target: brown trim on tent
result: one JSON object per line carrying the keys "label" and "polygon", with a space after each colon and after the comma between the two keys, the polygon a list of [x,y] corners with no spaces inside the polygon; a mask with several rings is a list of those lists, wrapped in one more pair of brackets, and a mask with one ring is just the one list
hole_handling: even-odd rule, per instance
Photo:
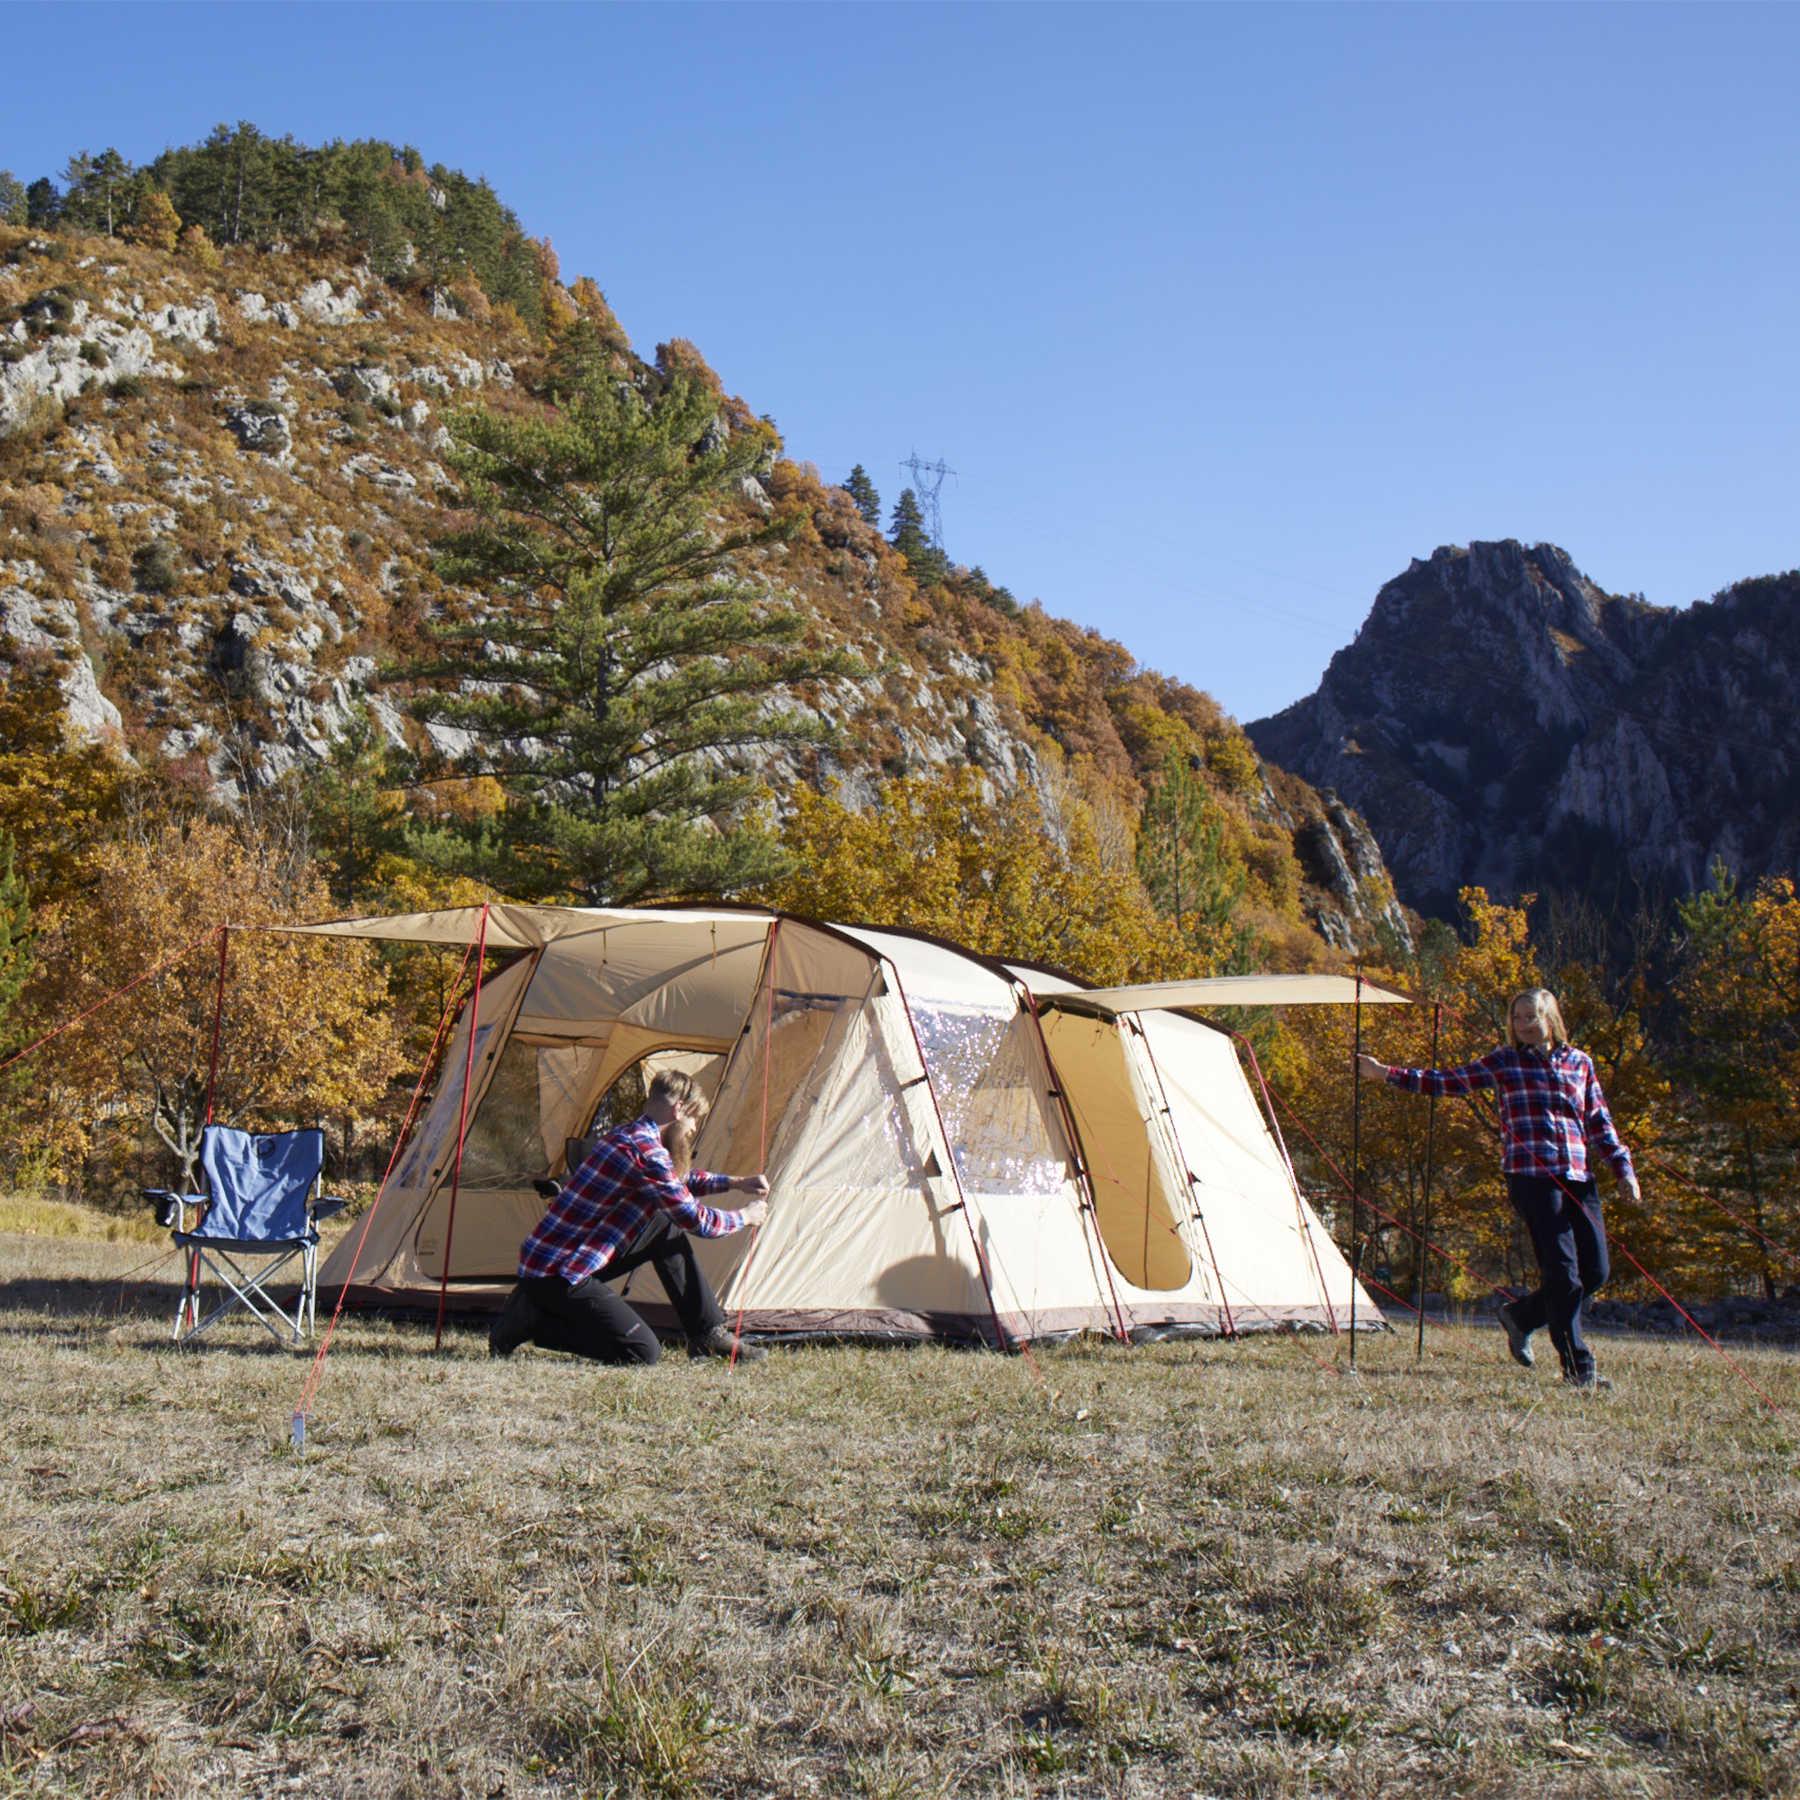
{"label": "brown trim on tent", "polygon": [[[828,1338],[857,1337],[995,1344],[995,1314],[884,1309],[768,1309],[747,1310],[741,1323],[744,1333]],[[1316,1305],[1295,1304],[1263,1307],[1253,1323],[1236,1314],[1229,1325],[1224,1307],[1188,1304],[1156,1308],[1126,1303],[1125,1311],[1133,1334],[1167,1329],[1222,1339],[1286,1331],[1332,1331],[1326,1310]],[[1040,1338],[1088,1331],[1112,1337],[1117,1329],[1103,1307],[1064,1308],[998,1314],[1011,1347]],[[436,1289],[390,1289],[359,1282],[344,1292],[344,1306],[430,1316]],[[513,1284],[451,1282],[453,1310],[470,1315],[498,1312]],[[678,1321],[666,1302],[633,1298],[633,1306],[659,1332],[676,1333]],[[1365,1329],[1387,1329],[1373,1323]]]}

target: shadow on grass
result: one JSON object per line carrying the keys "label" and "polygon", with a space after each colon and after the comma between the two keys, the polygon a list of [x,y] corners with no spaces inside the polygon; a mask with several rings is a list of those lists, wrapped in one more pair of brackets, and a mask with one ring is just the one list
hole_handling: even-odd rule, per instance
{"label": "shadow on grass", "polygon": [[0,1281],[0,1314],[36,1314],[62,1318],[122,1318],[160,1314],[171,1324],[182,1285],[178,1279],[161,1280],[113,1279],[71,1276],[39,1277],[24,1276]]}
{"label": "shadow on grass", "polygon": [[[95,1327],[142,1326],[157,1334],[143,1348],[179,1354],[265,1355],[274,1352],[311,1354],[318,1346],[327,1313],[322,1305],[320,1328],[299,1344],[283,1341],[253,1323],[241,1308],[191,1344],[176,1344],[171,1334],[182,1285],[179,1280],[27,1276],[0,1281],[0,1336],[27,1331],[42,1337],[44,1320],[65,1328],[54,1334],[69,1348],[85,1347]],[[345,1324],[379,1322],[383,1330],[378,1352],[385,1357],[422,1357],[434,1354],[435,1323],[430,1314],[357,1309],[346,1313]],[[452,1348],[460,1334],[474,1335],[472,1321],[452,1315],[445,1323],[445,1350]],[[298,1290],[277,1285],[270,1291],[275,1302],[292,1311]],[[210,1284],[203,1292],[203,1307],[209,1311],[217,1292]],[[480,1321],[480,1333],[485,1345],[485,1320]]]}

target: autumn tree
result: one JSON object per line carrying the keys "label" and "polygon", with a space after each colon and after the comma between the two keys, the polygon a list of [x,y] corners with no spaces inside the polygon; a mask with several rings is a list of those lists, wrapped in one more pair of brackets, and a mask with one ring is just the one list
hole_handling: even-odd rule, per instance
{"label": "autumn tree", "polygon": [[0,830],[0,1045],[7,1043],[5,1020],[25,985],[31,969],[31,914],[25,882],[15,867],[14,843],[7,833]]}
{"label": "autumn tree", "polygon": [[166,252],[174,251],[180,236],[182,221],[168,195],[161,188],[149,187],[139,202],[133,220],[123,234],[129,242]]}
{"label": "autumn tree", "polygon": [[93,882],[93,854],[121,817],[130,771],[108,747],[73,741],[54,663],[26,659],[0,677],[0,829],[15,845],[18,872],[35,902],[63,899]]}
{"label": "autumn tree", "polygon": [[1675,1067],[1693,1102],[1688,1148],[1703,1183],[1729,1189],[1741,1202],[1755,1232],[1740,1232],[1714,1214],[1713,1229],[1725,1228],[1721,1256],[1741,1274],[1752,1275],[1772,1294],[1778,1272],[1767,1243],[1800,1246],[1800,1205],[1792,1181],[1796,1151],[1800,1149],[1800,900],[1789,878],[1767,879],[1746,895],[1724,865],[1716,864],[1709,885],[1677,908],[1682,937],[1674,990],[1684,1028]]}
{"label": "autumn tree", "polygon": [[[1355,1179],[1371,1277],[1409,1297],[1419,1272],[1417,1238],[1429,1211],[1432,1238],[1456,1254],[1451,1265],[1432,1259],[1426,1283],[1473,1301],[1494,1281],[1527,1278],[1534,1256],[1512,1213],[1503,1181],[1495,1115],[1487,1097],[1431,1102],[1372,1081],[1353,1083],[1354,1013],[1348,1006],[1286,1008],[1265,1035],[1267,1073],[1289,1112],[1282,1115],[1298,1166],[1345,1247],[1352,1236],[1351,1178]],[[1425,1066],[1433,1062],[1433,1002],[1441,1008],[1435,1058],[1441,1067],[1466,1062],[1504,1040],[1508,999],[1540,981],[1526,906],[1495,902],[1480,888],[1461,894],[1465,934],[1426,933],[1412,955],[1389,967],[1367,964],[1362,973],[1373,983],[1418,995],[1421,1005],[1364,1007],[1364,1049],[1390,1065]]]}
{"label": "autumn tree", "polygon": [[[135,1122],[160,1138],[189,1186],[210,1092],[217,1121],[267,1128],[355,1115],[377,1103],[395,1061],[390,1009],[378,959],[367,945],[324,944],[267,929],[328,911],[324,888],[280,851],[214,821],[165,821],[99,850],[95,888],[61,909],[44,936],[29,999],[40,1021],[71,1018],[175,956],[174,965],[106,1005],[36,1056],[33,1108],[6,1121],[13,1154],[35,1148],[65,1172],[91,1148],[104,1120]],[[228,978],[220,1012],[216,926],[230,925]]]}
{"label": "autumn tree", "polygon": [[1054,836],[1029,791],[989,799],[979,773],[966,768],[939,778],[909,777],[884,784],[871,807],[854,810],[835,792],[797,789],[780,837],[794,870],[756,896],[771,905],[816,918],[925,930],[986,953],[1054,964],[1098,983],[1199,974],[1175,931],[1155,913],[1134,874],[1102,856],[1093,818],[1084,807],[1071,806]]}
{"label": "autumn tree", "polygon": [[880,497],[872,480],[862,465],[858,463],[854,466],[842,485],[854,502],[858,512],[866,523],[878,529],[880,524]]}
{"label": "autumn tree", "polygon": [[785,522],[742,515],[740,488],[771,447],[761,430],[726,431],[712,393],[678,377],[652,402],[620,378],[592,369],[553,414],[471,409],[452,416],[450,461],[465,482],[465,520],[439,546],[442,572],[484,598],[428,624],[429,653],[404,672],[423,687],[412,712],[457,750],[442,757],[442,774],[493,778],[508,796],[496,841],[467,834],[468,867],[518,897],[578,896],[590,903],[623,904],[657,896],[727,892],[773,874],[780,854],[766,836],[738,826],[759,782],[730,757],[761,746],[820,742],[827,731],[794,690],[806,681],[861,672],[853,657],[811,646],[799,611],[738,571],[734,559],[784,536]]}

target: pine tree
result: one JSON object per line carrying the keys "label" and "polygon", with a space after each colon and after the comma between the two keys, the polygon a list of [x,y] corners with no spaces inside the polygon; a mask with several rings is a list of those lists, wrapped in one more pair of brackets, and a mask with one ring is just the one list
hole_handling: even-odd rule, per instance
{"label": "pine tree", "polygon": [[447,774],[493,777],[508,795],[496,843],[467,830],[467,867],[521,898],[574,894],[593,904],[731,891],[776,872],[784,859],[771,838],[736,826],[758,783],[726,766],[725,755],[751,746],[820,741],[824,726],[794,699],[796,682],[861,671],[853,658],[806,647],[801,615],[734,571],[732,557],[792,529],[776,521],[719,530],[715,521],[765,455],[769,438],[757,428],[722,431],[715,397],[690,380],[675,380],[654,402],[597,366],[584,372],[554,416],[468,410],[449,421],[471,521],[441,543],[441,571],[492,599],[428,628],[435,655],[401,673],[431,685],[411,706],[427,725],[466,734],[470,749],[448,761]]}
{"label": "pine tree", "polygon": [[1199,773],[1201,759],[1171,751],[1165,756],[1142,813],[1137,854],[1138,872],[1159,911],[1172,918],[1187,940],[1198,949],[1211,969],[1228,969],[1241,962],[1247,944],[1233,919],[1248,880],[1244,863],[1227,842],[1224,818]]}
{"label": "pine tree", "polygon": [[62,202],[60,192],[48,177],[41,176],[30,183],[26,193],[27,225],[34,227],[54,227],[60,219]]}
{"label": "pine tree", "polygon": [[405,841],[405,815],[389,743],[366,707],[359,708],[333,746],[329,761],[311,772],[302,790],[310,840],[334,902],[351,909],[372,899],[383,859],[400,851]]}
{"label": "pine tree", "polygon": [[95,223],[93,196],[95,177],[95,160],[89,152],[82,149],[69,158],[61,174],[64,185],[58,211],[60,219],[78,227],[91,228]]}
{"label": "pine tree", "polygon": [[115,148],[109,147],[95,160],[94,173],[96,208],[107,236],[114,236],[124,209],[124,203],[133,173],[132,165]]}
{"label": "pine tree", "polygon": [[862,465],[858,462],[842,484],[854,501],[858,511],[867,524],[878,529],[880,524],[880,497],[871,479]]}
{"label": "pine tree", "polygon": [[925,516],[914,491],[910,487],[903,490],[894,508],[888,541],[905,557],[912,575],[921,585],[930,586],[942,582],[947,572],[947,560],[943,552],[932,543],[925,528]]}
{"label": "pine tree", "polygon": [[27,221],[27,189],[10,170],[0,169],[0,224],[21,225]]}
{"label": "pine tree", "polygon": [[913,488],[903,489],[895,505],[890,523],[889,542],[915,567],[931,546],[926,532],[924,515]]}

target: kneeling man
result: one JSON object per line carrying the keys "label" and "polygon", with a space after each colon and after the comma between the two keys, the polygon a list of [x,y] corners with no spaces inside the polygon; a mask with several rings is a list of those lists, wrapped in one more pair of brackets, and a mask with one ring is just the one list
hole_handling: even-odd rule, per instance
{"label": "kneeling man", "polygon": [[[730,1356],[735,1337],[695,1258],[687,1233],[716,1238],[762,1222],[767,1210],[765,1175],[731,1177],[698,1170],[678,1177],[664,1134],[703,1115],[706,1102],[691,1075],[668,1070],[654,1077],[642,1116],[604,1135],[562,1188],[520,1249],[518,1284],[490,1331],[490,1353],[503,1357],[527,1342],[605,1363],[654,1364],[662,1354],[656,1334],[609,1283],[646,1263],[652,1263],[695,1353]],[[700,1197],[736,1190],[753,1198],[739,1211],[719,1211],[700,1203]],[[767,1353],[748,1341],[737,1348],[740,1359],[755,1360]]]}

